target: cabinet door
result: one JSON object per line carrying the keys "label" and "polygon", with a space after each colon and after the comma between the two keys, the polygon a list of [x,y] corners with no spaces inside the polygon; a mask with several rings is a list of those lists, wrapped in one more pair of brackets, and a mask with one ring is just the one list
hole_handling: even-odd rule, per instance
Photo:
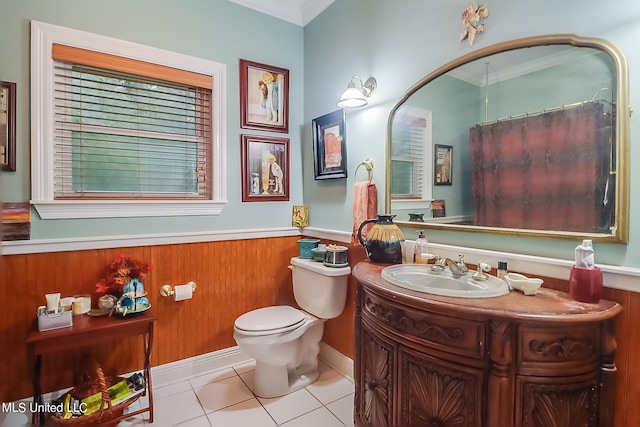
{"label": "cabinet door", "polygon": [[361,328],[358,335],[359,339],[356,359],[356,367],[359,371],[356,376],[355,417],[356,425],[360,427],[369,426],[393,426],[394,379],[395,365],[395,347],[392,341],[372,332],[376,328],[368,327],[364,321],[362,326],[355,326]]}
{"label": "cabinet door", "polygon": [[484,378],[482,369],[467,367],[438,359],[401,347],[397,350],[401,374],[398,380],[400,411],[398,425],[407,426],[440,426],[481,427],[483,418],[482,409]]}
{"label": "cabinet door", "polygon": [[520,376],[516,377],[516,427],[595,427],[599,425],[598,411],[599,397],[599,379],[597,375],[590,374],[573,377],[534,377]]}

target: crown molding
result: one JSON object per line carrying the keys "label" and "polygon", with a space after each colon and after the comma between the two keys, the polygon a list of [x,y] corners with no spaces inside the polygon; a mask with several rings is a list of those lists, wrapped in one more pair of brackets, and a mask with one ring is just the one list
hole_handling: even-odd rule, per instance
{"label": "crown molding", "polygon": [[310,22],[336,0],[229,0],[232,2],[298,25],[303,27]]}

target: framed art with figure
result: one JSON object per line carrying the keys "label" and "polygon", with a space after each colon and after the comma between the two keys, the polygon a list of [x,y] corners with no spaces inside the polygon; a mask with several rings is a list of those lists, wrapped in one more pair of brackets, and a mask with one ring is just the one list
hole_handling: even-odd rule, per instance
{"label": "framed art with figure", "polygon": [[2,81],[0,88],[0,160],[1,170],[8,171],[16,171],[16,83],[6,82]]}
{"label": "framed art with figure", "polygon": [[289,99],[289,70],[246,60],[240,58],[240,92],[241,128],[263,130],[285,133],[288,133]]}
{"label": "framed art with figure", "polygon": [[313,134],[314,178],[318,180],[336,178],[347,178],[346,134],[344,111],[345,110],[341,109],[315,119],[312,124]]}
{"label": "framed art with figure", "polygon": [[241,137],[242,202],[281,201],[288,201],[290,197],[289,188],[289,139],[274,137],[243,135]]}
{"label": "framed art with figure", "polygon": [[434,185],[452,185],[452,152],[453,148],[452,146],[435,144],[434,169]]}

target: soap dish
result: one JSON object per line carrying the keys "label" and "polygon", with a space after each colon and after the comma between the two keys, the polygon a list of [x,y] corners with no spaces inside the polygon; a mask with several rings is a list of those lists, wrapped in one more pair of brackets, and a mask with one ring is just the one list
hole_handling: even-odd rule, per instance
{"label": "soap dish", "polygon": [[537,291],[543,283],[543,280],[539,278],[529,278],[521,274],[515,273],[508,273],[505,277],[505,279],[511,289],[517,289],[521,291],[526,295],[536,295]]}

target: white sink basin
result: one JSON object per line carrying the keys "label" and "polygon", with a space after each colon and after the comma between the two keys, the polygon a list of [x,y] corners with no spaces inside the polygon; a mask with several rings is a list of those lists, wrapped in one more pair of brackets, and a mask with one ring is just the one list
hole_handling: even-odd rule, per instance
{"label": "white sink basin", "polygon": [[470,271],[465,275],[455,278],[447,268],[441,272],[433,272],[430,265],[418,264],[399,264],[384,268],[381,273],[382,278],[395,285],[415,291],[444,296],[467,298],[487,298],[505,295],[509,293],[509,288],[507,282],[489,274],[487,280],[479,281],[472,278],[474,272]]}

